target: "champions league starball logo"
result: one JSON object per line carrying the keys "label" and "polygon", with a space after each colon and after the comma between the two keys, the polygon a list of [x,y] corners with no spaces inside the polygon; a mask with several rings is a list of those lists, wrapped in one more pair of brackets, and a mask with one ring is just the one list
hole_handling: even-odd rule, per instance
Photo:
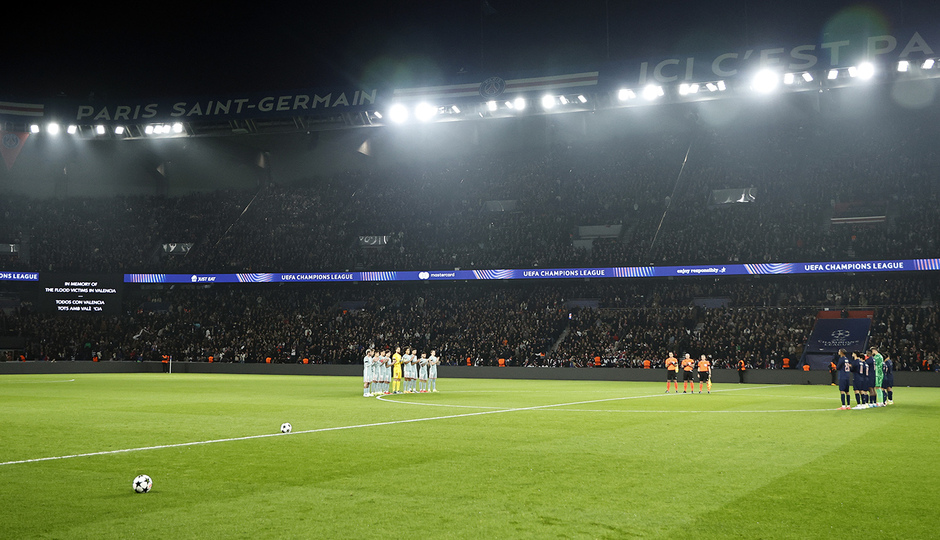
{"label": "champions league starball logo", "polygon": [[493,76],[487,79],[480,84],[480,93],[483,98],[495,98],[502,94],[505,89],[506,85],[505,81],[502,78]]}
{"label": "champions league starball logo", "polygon": [[847,330],[842,329],[832,332],[831,337],[837,340],[843,340],[847,339],[851,336],[851,332]]}
{"label": "champions league starball logo", "polygon": [[423,272],[419,272],[418,276],[420,280],[425,280],[429,279],[430,275],[429,272],[425,271],[421,271]]}

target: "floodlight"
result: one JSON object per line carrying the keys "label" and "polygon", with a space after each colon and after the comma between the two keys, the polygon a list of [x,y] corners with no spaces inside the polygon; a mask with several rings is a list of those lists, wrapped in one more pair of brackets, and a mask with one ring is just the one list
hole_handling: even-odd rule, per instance
{"label": "floodlight", "polygon": [[57,123],[53,122],[48,124],[46,130],[49,134],[53,135],[57,135],[60,131],[60,127]]}
{"label": "floodlight", "polygon": [[104,135],[106,132],[105,126],[100,124],[96,126],[95,130],[96,134],[100,135]]}
{"label": "floodlight", "polygon": [[30,127],[30,132],[34,134],[38,133],[40,132],[40,128],[39,125],[35,124],[32,124]]}
{"label": "floodlight", "polygon": [[897,69],[898,72],[907,72],[909,69],[909,62],[906,60],[902,60],[898,62]]}
{"label": "floodlight", "polygon": [[76,125],[69,125],[66,130],[68,134],[73,135],[77,133],[77,129],[78,129]]}
{"label": "floodlight", "polygon": [[497,102],[493,101],[488,101],[486,105],[489,112],[494,112],[498,109],[498,105]]}
{"label": "floodlight", "polygon": [[859,65],[857,70],[859,78],[866,80],[870,79],[874,76],[875,72],[875,67],[872,63],[868,62],[864,62]]}
{"label": "floodlight", "polygon": [[150,135],[154,133],[155,129],[153,125],[147,125],[144,130],[145,134]]}
{"label": "floodlight", "polygon": [[382,119],[383,117],[383,116],[380,111],[374,111],[374,116],[378,119]]}
{"label": "floodlight", "polygon": [[437,108],[425,102],[423,102],[418,104],[415,108],[415,116],[419,121],[426,122],[431,120],[437,113]]}
{"label": "floodlight", "polygon": [[788,85],[792,85],[795,81],[795,77],[793,73],[786,73],[783,80],[784,84]]}
{"label": "floodlight", "polygon": [[577,98],[582,104],[586,103],[587,100],[585,96],[583,95],[578,95],[578,98]]}
{"label": "floodlight", "polygon": [[779,75],[771,70],[764,69],[757,72],[752,81],[751,88],[760,93],[769,93],[775,90],[779,83]]}
{"label": "floodlight", "polygon": [[114,134],[119,135],[123,135],[125,131],[125,127],[123,126],[116,126],[114,129]]}
{"label": "floodlight", "polygon": [[803,74],[802,72],[802,77],[805,82],[811,82],[814,80],[812,75],[808,72],[804,72]]}
{"label": "floodlight", "polygon": [[545,109],[552,109],[555,105],[555,101],[554,97],[549,95],[544,95],[541,100],[542,107]]}
{"label": "floodlight", "polygon": [[828,73],[827,78],[830,80],[835,80],[838,76],[838,70],[836,69],[831,69]]}
{"label": "floodlight", "polygon": [[934,67],[935,61],[934,59],[930,58],[928,59],[927,59],[923,62],[922,67],[924,69],[930,69]]}
{"label": "floodlight", "polygon": [[520,111],[524,110],[526,107],[526,103],[525,99],[521,97],[517,97],[513,102],[513,103],[515,110]]}
{"label": "floodlight", "polygon": [[461,112],[458,106],[457,105],[453,105],[451,108],[451,109],[454,114],[460,114]]}
{"label": "floodlight", "polygon": [[722,80],[721,80],[717,82],[717,86],[720,91],[725,91],[727,87],[726,86],[725,82]]}
{"label": "floodlight", "polygon": [[718,90],[718,86],[714,83],[708,82],[710,83],[706,83],[706,87],[710,92],[714,92]]}
{"label": "floodlight", "polygon": [[559,100],[562,105],[566,105],[570,103],[570,101],[563,95],[561,96],[559,96]]}
{"label": "floodlight", "polygon": [[184,127],[182,123],[177,122],[172,125],[172,129],[173,133],[179,134],[183,132],[184,131]]}
{"label": "floodlight", "polygon": [[628,89],[620,89],[618,92],[618,99],[621,101],[625,101],[631,99],[635,99],[636,95],[632,90]]}
{"label": "floodlight", "polygon": [[682,83],[679,87],[679,93],[684,96],[690,94],[694,94],[698,92],[699,86],[697,83],[690,84],[686,83]]}
{"label": "floodlight", "polygon": [[644,99],[651,101],[655,99],[664,95],[664,91],[662,86],[654,85],[650,84],[645,87],[642,92]]}
{"label": "floodlight", "polygon": [[405,122],[408,118],[409,114],[407,109],[403,104],[397,103],[392,105],[388,112],[390,120],[395,123],[400,123]]}

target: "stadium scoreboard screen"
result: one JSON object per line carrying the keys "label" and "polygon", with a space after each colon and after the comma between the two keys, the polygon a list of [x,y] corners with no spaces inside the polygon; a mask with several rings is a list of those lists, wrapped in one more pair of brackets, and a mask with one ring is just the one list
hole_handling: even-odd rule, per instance
{"label": "stadium scoreboard screen", "polygon": [[123,283],[119,276],[95,275],[40,274],[40,310],[48,312],[75,313],[120,314],[123,289]]}

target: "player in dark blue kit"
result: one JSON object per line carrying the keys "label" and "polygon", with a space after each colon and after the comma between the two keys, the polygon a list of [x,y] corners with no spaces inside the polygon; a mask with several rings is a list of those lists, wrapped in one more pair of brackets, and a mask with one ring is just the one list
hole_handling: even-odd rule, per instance
{"label": "player in dark blue kit", "polygon": [[851,397],[849,393],[849,389],[852,369],[852,362],[846,355],[845,349],[840,349],[838,353],[838,359],[836,362],[836,370],[838,374],[838,384],[842,406],[838,409],[843,410],[849,410],[851,407]]}
{"label": "player in dark blue kit", "polygon": [[883,376],[882,387],[885,393],[885,405],[893,405],[893,362],[890,356],[886,353],[883,364]]}
{"label": "player in dark blue kit", "polygon": [[[876,380],[875,361],[872,353],[865,356],[865,360],[868,379],[868,407],[876,407],[877,405]],[[873,348],[870,352],[874,352]]]}
{"label": "player in dark blue kit", "polygon": [[853,359],[852,360],[854,376],[853,379],[853,387],[855,395],[856,403],[855,409],[863,409],[867,408],[868,399],[868,366],[859,352],[852,352]]}

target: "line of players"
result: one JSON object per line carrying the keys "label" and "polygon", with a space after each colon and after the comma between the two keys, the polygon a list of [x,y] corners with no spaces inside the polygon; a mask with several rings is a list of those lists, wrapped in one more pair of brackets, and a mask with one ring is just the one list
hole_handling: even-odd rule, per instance
{"label": "line of players", "polygon": [[871,347],[867,356],[859,352],[853,352],[851,360],[844,349],[840,349],[838,353],[837,367],[840,395],[842,406],[838,409],[843,410],[852,409],[849,390],[850,382],[854,392],[856,405],[853,409],[864,409],[872,407],[880,407],[893,404],[893,363],[890,357],[886,359],[881,355],[876,347]]}
{"label": "line of players", "polygon": [[363,362],[364,397],[392,394],[438,392],[436,388],[437,374],[437,367],[440,363],[440,358],[436,356],[436,351],[432,349],[430,356],[422,352],[419,358],[417,351],[409,347],[405,349],[405,354],[401,355],[401,347],[396,347],[394,354],[389,354],[390,350],[378,351],[371,349],[367,350]]}
{"label": "line of players", "polygon": [[683,373],[683,393],[695,393],[695,382],[693,376],[694,371],[697,369],[699,378],[699,393],[700,395],[704,384],[709,394],[712,387],[711,379],[712,369],[711,363],[703,354],[698,361],[692,360],[690,354],[685,354],[681,362],[676,358],[673,352],[669,352],[665,363],[667,370],[667,380],[666,393],[670,392],[670,383],[675,383],[675,393],[678,393],[678,371],[681,369]]}

